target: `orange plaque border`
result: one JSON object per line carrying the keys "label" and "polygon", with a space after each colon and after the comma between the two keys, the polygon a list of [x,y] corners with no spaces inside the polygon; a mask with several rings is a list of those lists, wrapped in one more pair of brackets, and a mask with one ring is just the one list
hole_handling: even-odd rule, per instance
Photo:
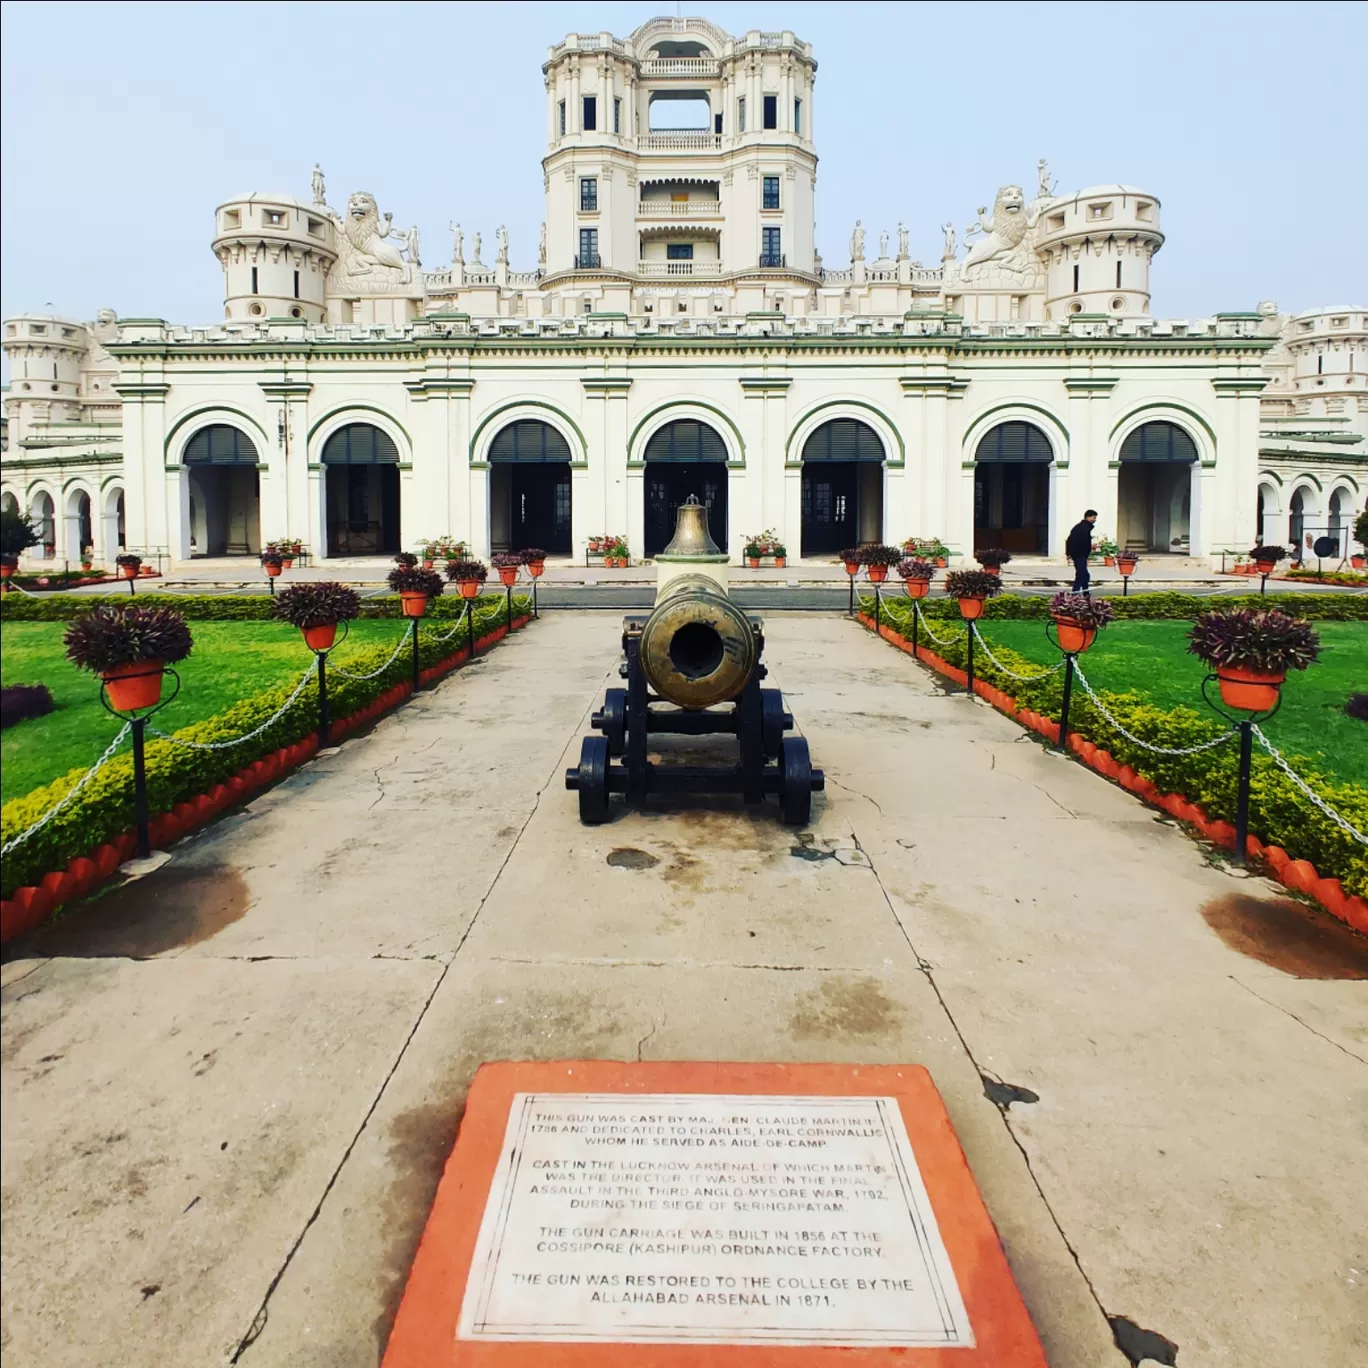
{"label": "orange plaque border", "polygon": [[[695,1368],[724,1361],[742,1368],[813,1368],[840,1363],[843,1368],[875,1368],[895,1360],[911,1368],[1047,1368],[1044,1354],[941,1099],[927,1070],[920,1066],[558,1061],[486,1063],[476,1073],[455,1145],[445,1167],[383,1360],[383,1368],[516,1368],[553,1363],[559,1368]],[[498,1163],[515,1093],[648,1093],[882,1096],[896,1098],[973,1330],[976,1346],[947,1348],[621,1343],[480,1342],[456,1339],[457,1322],[490,1186]]]}

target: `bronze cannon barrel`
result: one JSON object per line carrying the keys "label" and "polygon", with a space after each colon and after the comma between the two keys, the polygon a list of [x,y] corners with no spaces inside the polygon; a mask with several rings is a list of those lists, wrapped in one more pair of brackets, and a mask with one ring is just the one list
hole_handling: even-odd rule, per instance
{"label": "bronze cannon barrel", "polygon": [[704,574],[681,574],[667,584],[641,630],[640,657],[646,680],[661,698],[685,708],[700,709],[737,698],[756,669],[759,661],[758,636],[750,618],[733,603],[715,580]]}

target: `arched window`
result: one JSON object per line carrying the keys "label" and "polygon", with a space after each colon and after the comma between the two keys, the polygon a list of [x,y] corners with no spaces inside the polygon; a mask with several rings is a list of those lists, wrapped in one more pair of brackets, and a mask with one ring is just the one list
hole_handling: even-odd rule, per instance
{"label": "arched window", "polygon": [[823,424],[808,437],[803,446],[802,457],[803,462],[826,461],[882,462],[885,458],[884,446],[877,433],[866,423],[853,419],[833,419]]}
{"label": "arched window", "polygon": [[51,558],[55,553],[55,506],[51,495],[44,491],[39,491],[32,498],[30,506],[30,517],[41,540],[38,549],[44,558]]}
{"label": "arched window", "polygon": [[206,426],[195,433],[185,447],[183,460],[186,465],[257,465],[259,461],[258,451],[251,439],[238,428],[223,424]]}
{"label": "arched window", "polygon": [[1194,462],[1198,459],[1197,448],[1191,436],[1182,428],[1171,422],[1158,421],[1145,424],[1131,432],[1122,443],[1119,457],[1123,461],[1169,461]]}
{"label": "arched window", "polygon": [[507,425],[496,434],[487,454],[491,466],[489,484],[491,543],[495,549],[518,551],[534,547],[556,554],[568,554],[571,549],[572,488],[570,447],[561,432],[541,420],[520,420]]}
{"label": "arched window", "polygon": [[710,533],[717,545],[726,549],[728,533],[727,502],[728,486],[727,449],[718,431],[698,420],[680,419],[665,425],[650,438],[645,447],[645,501],[643,539],[644,554],[651,557],[663,550],[673,536],[678,508],[692,494],[707,507]]}
{"label": "arched window", "polygon": [[727,450],[722,438],[711,426],[696,420],[681,419],[670,423],[658,430],[649,440],[644,453],[646,461],[706,462],[727,460]]}
{"label": "arched window", "polygon": [[1012,421],[998,424],[980,439],[975,452],[975,461],[1036,462],[1050,463],[1053,459],[1053,449],[1047,435],[1038,427],[1025,421]]}
{"label": "arched window", "polygon": [[538,420],[526,420],[509,424],[499,432],[490,446],[488,459],[492,463],[520,462],[524,463],[571,462],[570,447],[563,435],[549,424]]}
{"label": "arched window", "polygon": [[341,428],[329,437],[323,447],[322,461],[326,464],[399,464],[399,454],[394,441],[382,430],[369,424],[357,423]]}

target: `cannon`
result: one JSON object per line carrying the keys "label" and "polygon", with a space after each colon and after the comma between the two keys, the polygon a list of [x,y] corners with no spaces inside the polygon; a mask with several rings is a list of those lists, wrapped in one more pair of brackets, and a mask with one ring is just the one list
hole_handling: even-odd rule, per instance
{"label": "cannon", "polygon": [[[794,726],[778,689],[764,688],[763,622],[741,610],[729,597],[726,575],[727,558],[710,539],[705,508],[692,495],[678,510],[675,537],[658,558],[657,602],[649,614],[629,614],[623,621],[621,672],[627,687],[609,689],[590,723],[601,735],[584,737],[578,766],[565,772],[566,789],[578,793],[580,821],[595,825],[609,820],[612,793],[637,803],[652,793],[738,793],[752,805],[776,795],[784,822],[800,826],[810,821],[812,792],[824,790],[824,773],[812,768],[807,740],[787,734]],[[737,752],[734,763],[684,765],[651,762],[649,737],[666,733],[684,736],[735,736]]]}

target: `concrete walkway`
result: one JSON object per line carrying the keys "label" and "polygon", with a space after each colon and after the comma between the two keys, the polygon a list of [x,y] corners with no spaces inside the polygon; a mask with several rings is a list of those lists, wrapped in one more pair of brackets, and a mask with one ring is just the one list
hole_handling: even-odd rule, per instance
{"label": "concrete walkway", "polygon": [[934,1074],[1055,1368],[1122,1368],[1145,1357],[1193,1368],[1354,1368],[1368,1360],[1368,1111],[1368,957],[1363,940],[1205,862],[1198,846],[1112,785],[1058,757],[980,703],[949,695],[906,657],[838,618],[772,618],[768,659],[829,781],[808,833],[726,802],[622,815],[605,828],[583,829],[561,776],[616,665],[618,624],[604,615],[565,613],[544,620],[233,817],[177,848],[173,863],[28,940],[4,964],[3,1351],[7,1368],[161,1364],[369,1368],[378,1361],[473,1071],[483,1059],[564,1057],[921,1062]]}

